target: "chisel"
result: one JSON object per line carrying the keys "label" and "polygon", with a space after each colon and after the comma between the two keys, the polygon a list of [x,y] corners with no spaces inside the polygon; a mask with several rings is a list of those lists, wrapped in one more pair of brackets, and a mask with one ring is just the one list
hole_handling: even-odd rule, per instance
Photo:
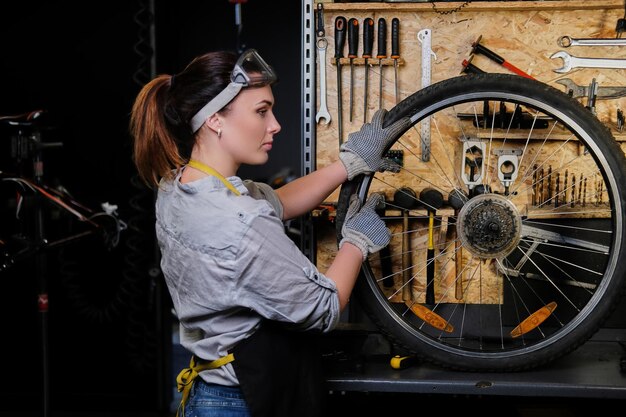
{"label": "chisel", "polygon": [[337,69],[337,89],[338,105],[337,109],[338,113],[338,131],[339,145],[343,144],[342,133],[342,101],[341,64],[341,58],[343,58],[343,53],[346,37],[346,25],[347,23],[345,17],[341,16],[337,16],[335,20],[335,54],[334,56]]}
{"label": "chisel", "polygon": [[383,109],[383,59],[387,58],[386,45],[387,30],[386,21],[384,18],[378,18],[378,51],[377,58],[379,61],[379,109]]}
{"label": "chisel", "polygon": [[354,83],[354,68],[353,59],[357,58],[358,48],[358,44],[359,24],[357,18],[350,18],[348,22],[348,56],[350,64],[350,92],[349,119],[351,123],[353,119]]}
{"label": "chisel", "polygon": [[398,61],[400,57],[399,50],[399,26],[400,22],[398,18],[392,18],[392,25],[391,57],[394,61],[394,80],[395,94],[396,104],[398,104],[400,100],[399,98],[398,81]]}
{"label": "chisel", "polygon": [[374,26],[374,20],[371,18],[365,18],[363,25],[363,54],[365,70],[364,81],[364,116],[363,120],[365,124],[368,120],[367,118],[368,100],[369,71],[368,59],[372,57],[373,42]]}

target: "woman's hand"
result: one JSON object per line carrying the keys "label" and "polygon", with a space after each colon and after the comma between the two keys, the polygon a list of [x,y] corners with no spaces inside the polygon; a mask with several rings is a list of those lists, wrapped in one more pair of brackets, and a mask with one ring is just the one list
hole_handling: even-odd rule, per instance
{"label": "woman's hand", "polygon": [[388,170],[394,172],[398,172],[400,168],[396,163],[384,156],[391,143],[400,135],[410,127],[411,123],[408,117],[402,118],[386,128],[382,128],[384,118],[387,113],[386,109],[380,109],[374,115],[371,122],[364,124],[358,132],[354,132],[349,135],[348,141],[341,145],[339,157],[343,163],[348,173],[349,180],[360,174]]}

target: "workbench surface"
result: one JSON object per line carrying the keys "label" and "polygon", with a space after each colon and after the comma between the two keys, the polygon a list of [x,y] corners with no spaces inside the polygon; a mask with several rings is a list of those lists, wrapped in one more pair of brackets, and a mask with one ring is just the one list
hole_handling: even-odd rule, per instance
{"label": "workbench surface", "polygon": [[530,371],[506,373],[482,373],[458,372],[419,362],[404,369],[393,369],[390,365],[391,356],[381,355],[361,358],[357,361],[346,361],[328,366],[327,379],[329,390],[341,391],[382,392],[495,396],[550,397],[626,399],[626,369],[622,372],[621,367],[626,359],[626,350],[622,342],[593,339],[570,354],[546,366]]}

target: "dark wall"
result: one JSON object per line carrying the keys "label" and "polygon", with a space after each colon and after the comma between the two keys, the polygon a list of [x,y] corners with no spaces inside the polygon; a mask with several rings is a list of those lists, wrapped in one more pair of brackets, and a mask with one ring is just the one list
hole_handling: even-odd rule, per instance
{"label": "dark wall", "polygon": [[[128,134],[129,110],[144,78],[149,50],[146,27],[150,2],[137,0],[89,2],[43,1],[14,2],[11,12],[0,13],[0,40],[3,52],[0,61],[0,116],[13,115],[44,108],[39,127],[44,142],[62,142],[64,146],[44,151],[44,183],[52,187],[63,186],[77,202],[98,212],[103,201],[118,205],[119,217],[128,225],[116,247],[108,248],[99,234],[37,252],[46,257],[24,256],[10,268],[0,270],[0,321],[3,350],[0,366],[7,377],[0,380],[0,410],[28,410],[42,408],[43,340],[49,341],[49,398],[52,410],[154,410],[169,406],[172,386],[168,359],[170,304],[159,275],[153,271],[159,259],[153,240],[152,192],[137,182],[131,159],[131,140]],[[255,47],[277,70],[280,80],[275,89],[276,113],[283,128],[276,140],[268,165],[241,169],[242,177],[265,180],[284,168],[300,173],[300,37],[301,3],[293,0],[270,1],[250,0],[243,5],[243,29],[240,40],[247,47]],[[237,49],[234,7],[228,0],[174,2],[158,0],[154,1],[157,73],[179,72],[194,56],[213,49]],[[19,219],[16,215],[18,188],[12,181],[0,183],[0,258],[10,258],[22,249],[47,247],[33,238],[33,218],[41,208],[47,242],[57,242],[92,228],[47,201],[34,200],[26,191]],[[31,160],[17,162],[11,149],[15,128],[0,121],[0,176],[31,177]],[[43,315],[37,311],[37,293],[49,292],[49,312]],[[42,337],[41,321],[48,323],[48,337]]]}
{"label": "dark wall", "polygon": [[292,169],[297,174],[300,170],[300,111],[302,102],[300,98],[301,78],[300,70],[301,32],[301,2],[297,0],[250,0],[242,6],[242,31],[238,39],[235,23],[235,7],[228,0],[214,1],[194,1],[176,2],[157,0],[157,58],[159,71],[171,74],[180,71],[194,56],[207,51],[221,49],[236,50],[240,47],[257,49],[267,62],[275,68],[280,80],[274,89],[276,115],[283,129],[275,139],[275,146],[266,165],[257,167],[241,167],[240,176],[264,180],[284,168]]}

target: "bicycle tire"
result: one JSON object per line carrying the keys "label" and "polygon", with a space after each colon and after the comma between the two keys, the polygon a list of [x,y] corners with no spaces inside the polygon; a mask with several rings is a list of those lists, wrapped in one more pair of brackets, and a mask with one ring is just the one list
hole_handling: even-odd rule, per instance
{"label": "bicycle tire", "polygon": [[[380,253],[370,255],[363,265],[354,292],[360,305],[384,335],[397,345],[423,360],[448,368],[467,371],[520,371],[546,364],[574,350],[599,330],[623,296],[626,263],[618,261],[626,256],[624,216],[626,181],[626,158],[608,128],[580,103],[559,90],[538,81],[507,74],[472,74],[441,81],[412,94],[386,113],[385,126],[403,117],[410,117],[413,126],[401,134],[389,148],[406,152],[400,173],[375,173],[360,176],[342,185],[338,199],[336,226],[338,240],[351,196],[356,193],[363,202],[371,192],[383,192],[388,196],[405,185],[404,179],[449,193],[453,186],[467,197],[462,207],[447,218],[463,251],[460,264],[451,276],[462,298],[451,300],[452,282],[444,283],[453,251],[448,240],[443,247],[440,242],[437,264],[441,272],[431,280],[437,283],[438,298],[435,304],[427,304],[423,293],[429,277],[422,277],[426,262],[415,260],[415,253],[424,253],[423,240],[414,238],[409,300],[398,299],[403,282],[398,266],[392,278],[382,276],[378,265]],[[483,152],[485,172],[475,181],[451,161],[437,161],[433,151],[429,162],[420,161],[421,144],[414,138],[417,125],[426,120],[434,127],[431,148],[446,149],[447,159],[461,144],[476,143]],[[388,200],[385,218],[393,232],[392,251],[398,256],[398,210]],[[539,166],[549,168],[560,186],[547,185],[553,197],[545,199],[543,183],[547,176],[543,173],[539,190]],[[498,172],[501,155],[506,163],[518,162],[515,181]],[[421,200],[416,202],[416,214],[409,210],[415,222],[424,221],[419,210],[428,209]],[[591,189],[594,179],[596,190],[581,197],[583,184]],[[483,293],[489,284],[496,289],[490,300]],[[429,167],[417,180],[411,171]],[[391,279],[395,285],[388,289],[382,282]],[[546,127],[538,128],[540,120]]]}

